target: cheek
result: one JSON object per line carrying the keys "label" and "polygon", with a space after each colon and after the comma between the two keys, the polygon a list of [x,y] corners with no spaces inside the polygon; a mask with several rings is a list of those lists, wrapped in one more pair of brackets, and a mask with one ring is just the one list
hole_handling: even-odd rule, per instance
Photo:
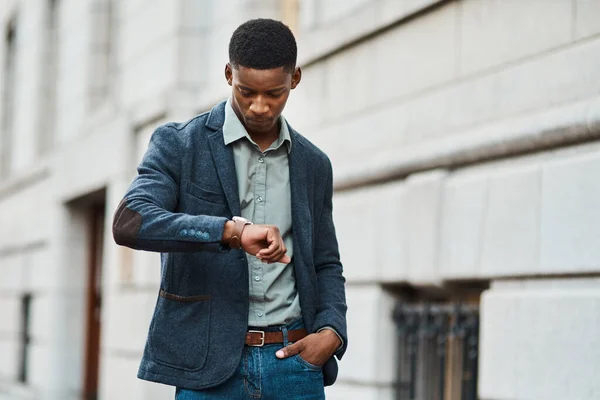
{"label": "cheek", "polygon": [[238,110],[242,112],[242,114],[246,114],[247,111],[250,106],[251,102],[243,97],[238,95],[235,95],[234,97]]}
{"label": "cheek", "polygon": [[289,94],[285,96],[284,96],[276,101],[274,105],[275,109],[279,112],[277,113],[281,113],[285,107],[286,104],[289,96]]}

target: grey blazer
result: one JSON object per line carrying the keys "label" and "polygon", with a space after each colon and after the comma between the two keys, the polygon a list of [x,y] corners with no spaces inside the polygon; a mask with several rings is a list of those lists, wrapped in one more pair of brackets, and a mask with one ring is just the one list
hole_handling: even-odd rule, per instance
{"label": "grey blazer", "polygon": [[[235,215],[241,215],[232,149],[224,144],[223,136],[224,102],[185,123],[169,123],[156,129],[134,180],[115,213],[113,223],[113,237],[118,244],[141,250],[161,252],[161,283],[138,378],[191,389],[201,389],[218,385],[232,376],[239,364],[243,351],[249,303],[248,270],[246,258],[242,250],[234,250],[220,244],[225,222]],[[292,150],[289,157],[295,273],[304,323],[310,333],[331,325],[341,336],[345,345],[335,353],[340,360],[347,347],[345,284],[332,217],[332,170],[330,161],[324,153],[290,127]],[[332,384],[337,377],[337,363],[333,356],[324,366],[325,385]]]}

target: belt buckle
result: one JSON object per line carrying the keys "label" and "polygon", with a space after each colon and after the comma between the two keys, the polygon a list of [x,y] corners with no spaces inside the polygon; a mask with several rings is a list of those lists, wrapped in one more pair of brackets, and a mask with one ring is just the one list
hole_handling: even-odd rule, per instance
{"label": "belt buckle", "polygon": [[259,344],[249,344],[249,346],[254,347],[263,347],[265,343],[265,332],[263,331],[253,330],[249,330],[248,333],[260,333],[261,335],[261,343]]}

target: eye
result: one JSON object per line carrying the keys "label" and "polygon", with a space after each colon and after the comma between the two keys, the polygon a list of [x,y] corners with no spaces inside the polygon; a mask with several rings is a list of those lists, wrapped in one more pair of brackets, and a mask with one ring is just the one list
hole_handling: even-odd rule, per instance
{"label": "eye", "polygon": [[251,92],[247,90],[242,89],[238,89],[238,90],[243,97],[250,97],[252,96],[252,92]]}
{"label": "eye", "polygon": [[277,98],[281,96],[285,92],[277,92],[275,93],[268,93],[269,96],[273,98]]}

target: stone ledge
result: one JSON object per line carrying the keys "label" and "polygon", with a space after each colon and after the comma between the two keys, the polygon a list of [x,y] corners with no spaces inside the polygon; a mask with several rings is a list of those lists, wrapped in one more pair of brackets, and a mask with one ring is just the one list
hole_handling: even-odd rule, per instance
{"label": "stone ledge", "polygon": [[31,167],[24,171],[15,174],[7,179],[3,182],[0,182],[0,201],[4,200],[7,197],[14,193],[18,193],[23,190],[49,177],[50,173],[48,158],[43,158]]}
{"label": "stone ledge", "polygon": [[336,191],[375,182],[388,180],[409,175],[413,173],[443,167],[454,167],[493,159],[588,141],[600,138],[600,98],[594,97],[585,100],[531,114],[523,115],[463,131],[461,135],[435,139],[411,146],[401,153],[394,149],[380,155],[375,159],[361,163],[354,169],[346,168],[337,173],[334,185]]}
{"label": "stone ledge", "polygon": [[316,62],[375,33],[398,23],[426,9],[439,3],[445,2],[445,0],[415,0],[411,2],[394,0],[380,0],[371,2],[359,8],[354,12],[336,22],[315,28],[306,32],[301,32],[298,39],[298,46],[300,53],[298,64],[302,66],[307,66]]}

